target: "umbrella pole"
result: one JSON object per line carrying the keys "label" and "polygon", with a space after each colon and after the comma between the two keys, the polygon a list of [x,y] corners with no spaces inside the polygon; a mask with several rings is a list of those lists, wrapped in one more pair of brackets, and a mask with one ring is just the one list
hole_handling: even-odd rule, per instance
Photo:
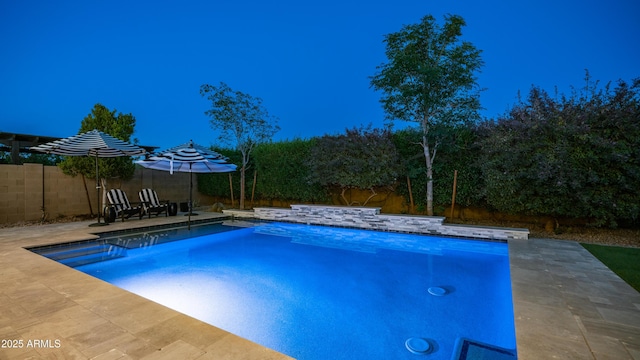
{"label": "umbrella pole", "polygon": [[100,183],[98,165],[98,157],[96,153],[95,157],[96,173],[96,187],[98,203],[97,204],[98,222],[90,225],[91,226],[103,226],[108,224],[105,222],[101,223],[100,218],[101,220],[101,213],[100,206],[101,208],[100,189],[101,188]]}
{"label": "umbrella pole", "polygon": [[192,173],[191,168],[192,164],[190,163],[190,189],[189,193],[190,197],[189,198],[188,209],[188,213],[186,214],[188,217],[188,228],[190,231],[190,219],[192,215],[198,215],[197,213],[193,213],[192,210],[192,190],[193,186],[192,177],[193,171]]}
{"label": "umbrella pole", "polygon": [[101,211],[100,206],[101,208],[100,189],[99,171],[98,166],[98,160],[97,153],[95,157],[96,173],[96,181],[97,197],[98,201],[97,206],[98,219],[98,223],[100,223],[101,215]]}

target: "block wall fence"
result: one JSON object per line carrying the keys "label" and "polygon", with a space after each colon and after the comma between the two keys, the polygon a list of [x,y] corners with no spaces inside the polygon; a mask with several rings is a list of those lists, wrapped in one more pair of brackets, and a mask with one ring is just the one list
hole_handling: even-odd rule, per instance
{"label": "block wall fence", "polygon": [[[57,217],[96,214],[97,197],[95,179],[85,179],[80,175],[74,177],[66,175],[56,166],[44,166],[40,164],[26,164],[20,165],[0,164],[0,224],[42,220],[44,214],[47,219],[53,219]],[[176,203],[187,202],[189,197],[189,173],[176,173],[172,175],[167,172],[137,167],[132,179],[128,181],[110,180],[107,184],[107,188],[121,188],[126,192],[131,202],[139,201],[138,192],[143,188],[153,188],[162,200],[169,200]],[[216,202],[212,197],[201,194],[197,191],[197,177],[194,173],[193,180],[193,196],[194,204],[211,205]]]}

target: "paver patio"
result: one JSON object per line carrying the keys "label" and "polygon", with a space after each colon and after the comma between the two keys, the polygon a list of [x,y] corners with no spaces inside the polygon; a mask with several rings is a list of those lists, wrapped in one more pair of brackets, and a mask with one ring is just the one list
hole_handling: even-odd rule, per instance
{"label": "paver patio", "polygon": [[[0,348],[0,359],[53,358],[88,359],[290,359],[284,355],[256,344],[28,251],[24,247],[58,243],[92,238],[91,232],[144,227],[184,221],[184,217],[179,216],[117,222],[103,227],[88,227],[91,221],[0,229],[0,338],[5,346],[8,340],[23,340],[22,348]],[[640,359],[640,294],[623,281],[575,242],[537,239],[509,241],[509,248],[517,342],[519,359]],[[221,214],[202,212],[198,219],[216,218]]]}

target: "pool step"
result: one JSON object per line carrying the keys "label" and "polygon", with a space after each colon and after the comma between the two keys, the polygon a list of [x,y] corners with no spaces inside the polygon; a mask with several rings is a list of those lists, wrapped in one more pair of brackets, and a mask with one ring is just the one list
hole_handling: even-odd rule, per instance
{"label": "pool step", "polygon": [[90,242],[88,243],[70,244],[66,246],[52,248],[40,249],[36,252],[46,257],[71,267],[75,267],[92,263],[119,258],[126,256],[126,249],[110,244]]}

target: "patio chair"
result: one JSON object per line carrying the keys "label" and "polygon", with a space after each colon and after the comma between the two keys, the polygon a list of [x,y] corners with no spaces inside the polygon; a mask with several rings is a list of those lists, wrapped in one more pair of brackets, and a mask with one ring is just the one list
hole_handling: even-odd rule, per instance
{"label": "patio chair", "polygon": [[120,217],[124,223],[125,218],[129,218],[134,215],[138,215],[139,219],[141,219],[143,215],[143,210],[142,205],[132,206],[128,199],[126,194],[123,190],[119,189],[112,189],[107,192],[107,197],[109,201],[111,207],[115,212],[115,218]]}
{"label": "patio chair", "polygon": [[169,205],[169,201],[160,201],[158,197],[156,192],[152,189],[143,189],[138,193],[141,202],[143,206],[144,213],[149,215],[149,218],[153,212],[157,216],[164,212],[166,217],[168,215]]}

